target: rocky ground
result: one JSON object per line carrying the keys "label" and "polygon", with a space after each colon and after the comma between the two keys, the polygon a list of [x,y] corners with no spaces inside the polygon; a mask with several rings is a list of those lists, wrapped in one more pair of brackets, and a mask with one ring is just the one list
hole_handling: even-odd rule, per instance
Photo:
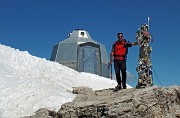
{"label": "rocky ground", "polygon": [[180,86],[168,87],[161,87],[153,86],[155,87],[151,87],[143,89],[124,89],[117,92],[113,92],[113,89],[109,89],[93,91],[91,88],[84,87],[80,87],[74,88],[73,93],[78,95],[77,96],[72,102],[70,102],[65,104],[61,106],[61,108],[57,113],[53,111],[49,111],[45,109],[41,109],[36,112],[36,115],[23,118],[180,118]]}

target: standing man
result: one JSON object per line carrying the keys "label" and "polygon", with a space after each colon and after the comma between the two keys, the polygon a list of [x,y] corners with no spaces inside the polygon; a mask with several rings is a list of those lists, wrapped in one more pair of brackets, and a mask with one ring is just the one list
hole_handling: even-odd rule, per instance
{"label": "standing man", "polygon": [[[117,35],[118,39],[117,41],[113,43],[112,49],[110,55],[110,63],[111,65],[114,60],[114,66],[116,77],[117,83],[119,84],[115,87],[114,91],[117,91],[123,89],[121,88],[125,89],[127,88],[126,83],[126,59],[128,51],[128,47],[130,47],[134,45],[138,45],[138,43],[137,42],[133,42],[131,43],[126,41],[123,36],[123,33],[118,33]],[[121,80],[120,71],[122,76],[122,82]]]}

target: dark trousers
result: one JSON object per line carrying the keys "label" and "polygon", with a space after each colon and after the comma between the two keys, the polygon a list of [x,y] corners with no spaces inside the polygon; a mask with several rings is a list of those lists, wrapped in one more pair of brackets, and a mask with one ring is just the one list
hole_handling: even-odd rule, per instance
{"label": "dark trousers", "polygon": [[[122,86],[125,90],[126,86],[126,60],[123,61],[119,60],[114,60],[114,66],[116,77],[117,82],[120,87],[121,85],[121,81],[122,83]],[[120,71],[122,76],[122,81],[121,80]]]}

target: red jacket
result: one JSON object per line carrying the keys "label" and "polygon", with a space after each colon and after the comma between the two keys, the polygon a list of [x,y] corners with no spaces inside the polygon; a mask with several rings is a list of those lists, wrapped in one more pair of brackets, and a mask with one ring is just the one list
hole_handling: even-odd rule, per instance
{"label": "red jacket", "polygon": [[111,56],[114,56],[114,59],[117,60],[125,60],[126,58],[126,56],[128,52],[128,47],[131,47],[131,43],[128,43],[124,38],[121,42],[117,41],[113,43],[112,49],[111,54],[112,52]]}

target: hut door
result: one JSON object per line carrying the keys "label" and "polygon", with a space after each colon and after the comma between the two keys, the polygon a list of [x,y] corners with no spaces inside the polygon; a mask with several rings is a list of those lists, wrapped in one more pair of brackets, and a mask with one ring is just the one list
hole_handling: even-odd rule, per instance
{"label": "hut door", "polygon": [[79,64],[79,71],[82,72],[87,72],[96,74],[100,74],[100,61],[99,48],[90,46],[82,46],[84,47],[80,47],[79,52],[79,60],[78,58]]}

